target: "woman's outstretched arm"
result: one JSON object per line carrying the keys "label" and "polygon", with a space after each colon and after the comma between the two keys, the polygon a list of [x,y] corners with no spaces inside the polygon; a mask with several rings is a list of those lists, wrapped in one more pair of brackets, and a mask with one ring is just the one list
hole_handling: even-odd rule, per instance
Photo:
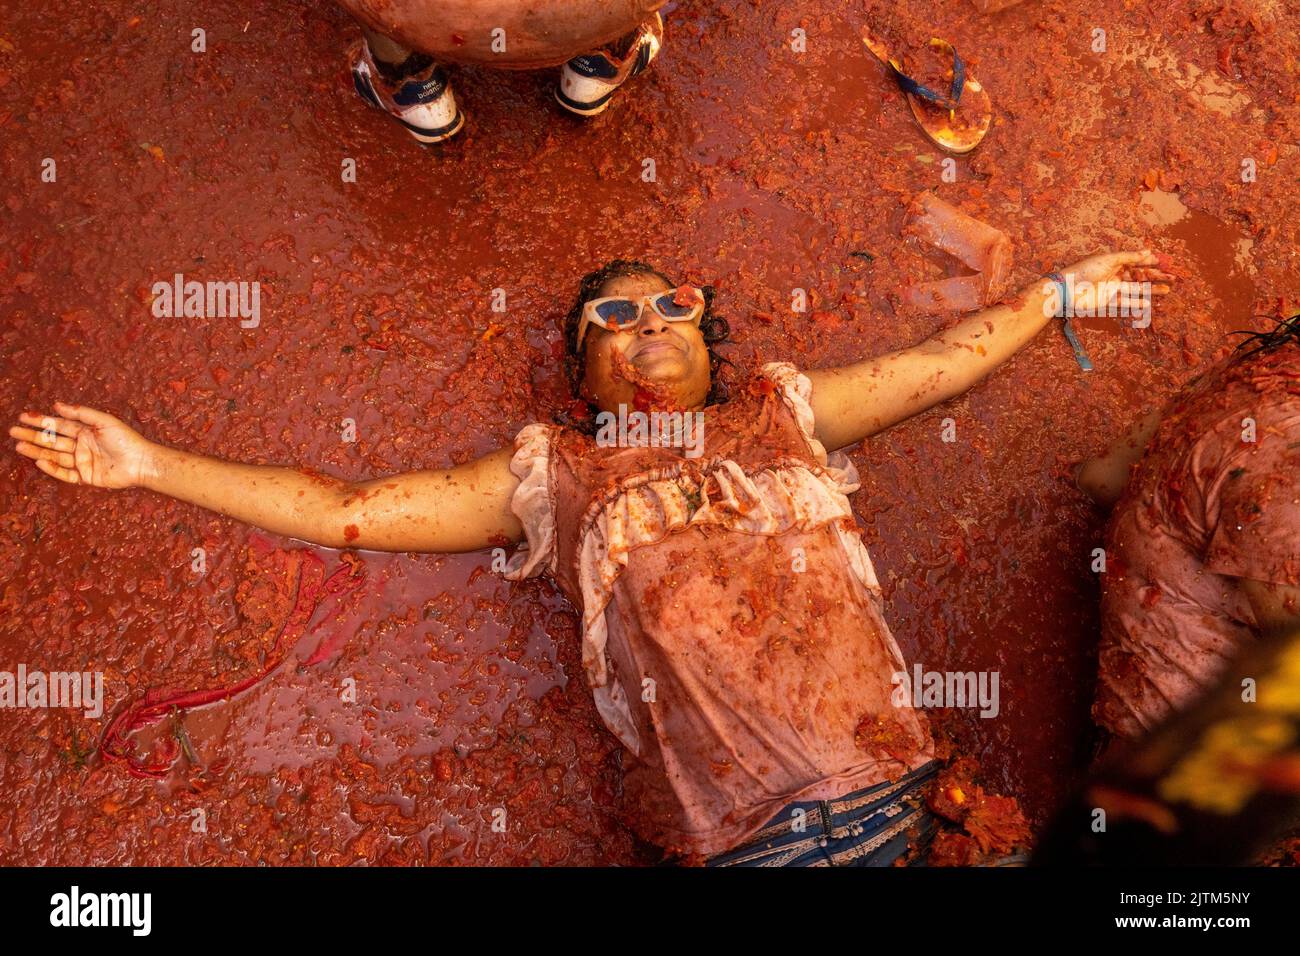
{"label": "woman's outstretched arm", "polygon": [[1122,494],[1129,480],[1132,467],[1142,456],[1148,443],[1160,424],[1162,412],[1158,410],[1146,414],[1132,425],[1123,435],[1112,444],[1105,454],[1086,460],[1075,468],[1076,485],[1097,504],[1106,509],[1113,507]]}
{"label": "woman's outstretched arm", "polygon": [[9,434],[18,440],[14,450],[34,460],[40,470],[61,481],[107,488],[143,487],[225,514],[269,531],[335,548],[353,547],[373,550],[448,552],[470,551],[521,539],[522,529],[509,506],[517,481],[509,469],[511,455],[507,448],[452,469],[411,472],[363,482],[352,482],[294,468],[233,463],[152,443],[111,415],[88,407],[56,403],[56,415],[23,414]]}
{"label": "woman's outstretched arm", "polygon": [[[914,346],[841,368],[809,371],[817,437],[829,450],[850,445],[968,390],[1031,341],[1052,319],[1048,305],[1050,283],[1040,281],[1024,291],[1014,305],[999,305],[984,310]],[[1169,291],[1166,284],[1144,285],[1145,280],[1171,281],[1173,277],[1155,268],[1158,261],[1151,251],[1095,255],[1065,269],[1077,283],[1083,279],[1097,286],[1108,282],[1120,303],[1135,311],[1150,305],[1147,293],[1159,295]]]}

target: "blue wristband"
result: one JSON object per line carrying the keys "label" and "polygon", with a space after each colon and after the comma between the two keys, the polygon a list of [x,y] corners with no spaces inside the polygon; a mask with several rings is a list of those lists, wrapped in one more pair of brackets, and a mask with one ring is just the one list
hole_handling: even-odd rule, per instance
{"label": "blue wristband", "polygon": [[1089,371],[1093,370],[1093,365],[1075,331],[1070,320],[1072,312],[1068,284],[1062,275],[1058,272],[1049,272],[1045,277],[1050,279],[1057,285],[1061,302],[1061,310],[1056,317],[1061,319],[1064,334],[1071,347],[1079,367],[1084,371]]}
{"label": "blue wristband", "polygon": [[1070,305],[1069,288],[1068,284],[1062,275],[1058,272],[1053,271],[1046,274],[1045,277],[1051,279],[1058,287],[1061,304],[1060,311],[1056,314],[1055,318],[1068,318],[1071,312]]}

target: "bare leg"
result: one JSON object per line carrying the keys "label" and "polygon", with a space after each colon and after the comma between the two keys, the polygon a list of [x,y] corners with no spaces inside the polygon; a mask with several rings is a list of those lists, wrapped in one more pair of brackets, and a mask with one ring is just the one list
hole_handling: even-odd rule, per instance
{"label": "bare leg", "polygon": [[391,82],[398,82],[403,78],[427,68],[433,61],[431,57],[414,51],[401,45],[389,37],[362,24],[361,27],[372,56],[382,76]]}

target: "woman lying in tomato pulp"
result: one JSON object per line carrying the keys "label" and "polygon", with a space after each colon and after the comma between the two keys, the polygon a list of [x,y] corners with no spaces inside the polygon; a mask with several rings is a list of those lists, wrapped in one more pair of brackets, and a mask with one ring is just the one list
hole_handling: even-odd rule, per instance
{"label": "woman lying in tomato pulp", "polygon": [[[804,371],[773,362],[724,402],[714,393],[715,345],[727,332],[709,308],[710,291],[674,285],[648,265],[618,261],[589,276],[564,329],[575,393],[599,411],[703,413],[702,445],[691,458],[671,441],[599,440],[580,427],[529,424],[509,447],[453,469],[417,471],[363,482],[327,481],[288,467],[236,464],[152,443],[106,412],[57,402],[53,417],[26,413],[12,431],[18,450],[59,481],[109,488],[145,487],[282,534],[330,547],[406,552],[460,552],[525,541],[508,564],[510,578],[548,573],[581,613],[583,664],[600,716],[626,749],[624,790],[631,825],[645,838],[669,849],[726,863],[886,865],[924,841],[928,819],[918,792],[935,772],[934,746],[925,715],[892,701],[893,674],[907,669],[881,612],[880,588],[848,501],[859,480],[842,449],[967,390],[1024,346],[1050,322],[1042,283],[910,348],[836,368]],[[1111,282],[1130,308],[1168,290],[1153,253],[1095,255],[1068,268],[1076,281]]]}

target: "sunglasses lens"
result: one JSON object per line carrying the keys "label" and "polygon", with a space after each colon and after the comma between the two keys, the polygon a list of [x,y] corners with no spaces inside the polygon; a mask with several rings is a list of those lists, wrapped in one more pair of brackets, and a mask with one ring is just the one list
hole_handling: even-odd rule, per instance
{"label": "sunglasses lens", "polygon": [[610,328],[616,328],[635,322],[638,316],[639,309],[637,304],[629,300],[614,300],[601,303],[594,308],[596,313]]}
{"label": "sunglasses lens", "polygon": [[653,299],[656,311],[666,318],[680,318],[690,315],[697,306],[692,302],[681,302],[675,292],[667,292]]}

